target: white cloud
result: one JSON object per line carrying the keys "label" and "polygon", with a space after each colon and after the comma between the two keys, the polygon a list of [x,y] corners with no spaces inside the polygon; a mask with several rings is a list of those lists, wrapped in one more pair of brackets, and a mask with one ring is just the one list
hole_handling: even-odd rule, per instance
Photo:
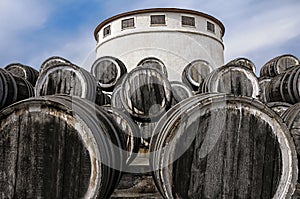
{"label": "white cloud", "polygon": [[3,42],[12,42],[12,40],[16,39],[18,35],[19,35],[25,31],[31,31],[32,29],[41,28],[46,21],[49,13],[49,6],[44,2],[37,0],[27,0],[19,1],[5,0],[1,0],[0,7],[0,23],[1,33],[0,40],[3,47]]}
{"label": "white cloud", "polygon": [[[46,22],[52,7],[48,5],[48,3],[42,0],[27,0],[19,1],[5,0],[1,0],[0,5],[0,45],[0,55],[1,61],[3,61],[5,66],[7,61],[18,59],[18,57],[13,56],[27,53],[32,46],[31,41],[24,40],[23,36],[28,33],[32,32],[35,30],[43,28],[43,27]],[[27,52],[23,52],[21,51],[27,48]]]}
{"label": "white cloud", "polygon": [[1,0],[0,7],[0,20],[1,28],[4,28],[5,32],[22,30],[39,26],[41,26],[46,20],[48,12],[47,11],[48,9],[46,4],[41,1],[36,0],[32,0],[28,1],[28,0],[19,1],[5,0]]}
{"label": "white cloud", "polygon": [[300,24],[300,18],[295,17],[295,13],[299,12],[300,6],[296,4],[297,5],[283,5],[274,9],[267,9],[256,11],[252,17],[246,18],[241,18],[232,22],[230,28],[227,32],[225,39],[226,52],[226,56],[232,58],[236,57],[242,54],[247,54],[253,52],[258,51],[263,48],[268,48],[272,49],[272,46],[277,46],[282,44],[286,42],[295,37],[300,36],[300,32],[299,28]]}
{"label": "white cloud", "polygon": [[[96,19],[100,17],[107,18],[119,13],[133,10],[154,7],[174,7],[198,10],[214,16],[224,23],[226,30],[224,39],[225,47],[225,59],[229,60],[238,56],[252,54],[262,49],[271,50],[283,43],[300,35],[300,19],[296,16],[300,8],[300,4],[298,0],[288,0],[282,3],[278,0],[270,1],[246,0],[242,1],[238,0],[227,1],[217,0],[210,1],[180,0],[169,1],[155,0],[135,0],[131,1],[127,0],[114,0],[110,1],[101,1],[101,11],[95,14]],[[31,65],[39,67],[43,60],[53,55],[57,55],[62,56],[79,65],[86,64],[92,60],[88,56],[92,57],[96,43],[93,37],[93,33],[94,29],[97,24],[90,25],[85,22],[81,24],[76,24],[77,28],[72,32],[68,30],[60,30],[61,35],[52,35],[50,32],[43,35],[43,44],[38,44],[21,37],[23,33],[34,34],[35,30],[44,28],[49,20],[57,20],[53,14],[56,9],[61,9],[61,2],[57,0],[51,2],[42,0],[26,0],[20,1],[4,0],[0,0],[0,27],[2,31],[0,33],[0,55],[10,57],[23,56]],[[70,1],[63,6],[67,6],[72,2],[72,6],[76,6],[76,2]],[[23,46],[26,47],[27,52],[21,52]],[[28,52],[27,48],[32,49],[32,51]]]}
{"label": "white cloud", "polygon": [[67,59],[73,63],[78,65],[88,70],[89,71],[92,63],[95,59],[95,52],[96,42],[94,39],[93,35],[90,31],[86,26],[82,26],[80,30],[75,32],[71,35],[69,35],[56,39],[56,41],[52,43],[49,42],[47,48],[37,56],[33,56],[31,60],[29,60],[29,64],[38,68],[39,68],[42,62],[48,58],[52,56],[59,56],[63,57]]}

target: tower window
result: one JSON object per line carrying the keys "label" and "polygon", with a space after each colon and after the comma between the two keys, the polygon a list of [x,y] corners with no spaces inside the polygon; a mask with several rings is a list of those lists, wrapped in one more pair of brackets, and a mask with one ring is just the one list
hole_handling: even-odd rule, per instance
{"label": "tower window", "polygon": [[207,30],[212,32],[215,33],[215,25],[212,23],[208,21],[207,22]]}
{"label": "tower window", "polygon": [[182,25],[185,26],[191,26],[195,27],[195,18],[194,17],[182,16]]}
{"label": "tower window", "polygon": [[165,19],[165,15],[151,15],[151,25],[165,25],[166,23]]}
{"label": "tower window", "polygon": [[124,29],[134,27],[134,18],[130,18],[128,19],[122,20],[122,29]]}
{"label": "tower window", "polygon": [[104,37],[111,34],[111,28],[109,24],[108,26],[104,28],[103,33],[103,35]]}

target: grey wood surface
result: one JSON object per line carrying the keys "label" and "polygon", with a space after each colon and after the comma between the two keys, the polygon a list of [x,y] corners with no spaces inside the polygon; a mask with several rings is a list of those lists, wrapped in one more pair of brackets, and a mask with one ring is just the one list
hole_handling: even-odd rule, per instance
{"label": "grey wood surface", "polygon": [[266,100],[269,102],[285,102],[293,104],[300,102],[300,100],[299,83],[298,83],[300,76],[300,65],[297,65],[292,67],[288,70],[272,78],[270,82],[266,85]]}
{"label": "grey wood surface", "polygon": [[118,59],[114,57],[106,56],[97,59],[93,64],[91,68],[91,72],[96,78],[99,82],[101,88],[106,91],[112,91],[118,82],[127,71],[127,69],[123,62]]}
{"label": "grey wood surface", "polygon": [[0,126],[0,155],[1,159],[0,168],[0,197],[7,198],[108,198],[113,191],[121,176],[120,172],[125,162],[126,157],[122,156],[121,152],[113,148],[114,144],[119,149],[126,149],[126,145],[117,132],[118,129],[98,106],[87,100],[66,96],[57,96],[53,97],[34,98],[23,101],[3,110],[0,114],[1,125]]}
{"label": "grey wood surface", "polygon": [[[288,134],[288,130],[282,122],[279,116],[259,102],[249,98],[231,97],[225,94],[222,101],[218,96],[197,101],[197,96],[189,103],[185,102],[181,110],[174,113],[170,119],[164,122],[164,127],[160,134],[153,144],[152,151],[161,149],[161,151],[150,158],[150,163],[160,167],[154,173],[156,184],[165,197],[185,198],[289,198],[293,193],[296,181],[295,177],[297,173],[295,151],[291,138],[286,138],[286,144],[280,140]],[[290,166],[285,167],[284,163],[287,152],[293,161]],[[283,177],[287,171],[292,173],[289,180],[284,182]],[[279,197],[284,187],[289,187],[289,191]]]}
{"label": "grey wood surface", "polygon": [[298,65],[300,64],[299,60],[296,56],[289,54],[285,54],[273,58],[263,65],[260,71],[260,76],[263,77],[274,77],[284,72],[290,68],[296,65]]}
{"label": "grey wood surface", "polygon": [[4,69],[0,68],[0,109],[4,108],[9,105],[21,100],[34,96],[34,91],[33,87],[30,82],[27,81],[27,80],[20,77],[15,76],[9,72]]}
{"label": "grey wood surface", "polygon": [[205,79],[200,92],[205,93],[217,92],[224,93],[228,93],[241,96],[247,96],[255,98],[259,98],[259,87],[258,80],[256,76],[253,71],[247,68],[242,66],[232,65],[225,65],[217,69],[216,69]]}
{"label": "grey wood surface", "polygon": [[10,72],[14,75],[18,77],[24,78],[25,79],[29,82],[34,86],[35,86],[36,81],[38,77],[38,73],[39,74],[37,70],[30,66],[28,66],[18,63],[13,63],[6,66],[5,69]]}
{"label": "grey wood surface", "polygon": [[171,92],[172,94],[171,86],[166,76],[157,70],[152,68],[137,67],[128,73],[124,79],[121,85],[121,89],[120,93],[122,103],[126,111],[131,114],[131,116],[140,121],[154,121],[158,119],[163,113],[167,111],[170,105],[171,101]]}

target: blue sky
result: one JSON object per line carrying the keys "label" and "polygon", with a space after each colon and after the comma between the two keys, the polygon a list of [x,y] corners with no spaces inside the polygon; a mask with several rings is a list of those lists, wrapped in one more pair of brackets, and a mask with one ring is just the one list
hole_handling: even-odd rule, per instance
{"label": "blue sky", "polygon": [[300,58],[300,0],[233,0],[229,1],[213,0],[208,1],[200,0],[170,0],[166,1],[162,0],[111,0],[107,1],[97,0],[54,0],[50,1],[42,0],[24,0],[20,1],[12,0],[0,0],[0,67],[4,67],[10,63],[17,62],[33,66],[38,69],[43,61],[50,56],[57,55],[64,57],[79,65],[86,63],[87,56],[93,54],[96,44],[93,34],[94,30],[98,24],[107,18],[120,13],[138,9],[161,7],[171,7],[197,10],[212,15],[222,21],[226,29],[224,38],[225,50],[225,62],[238,57],[246,57],[253,61],[258,69],[266,62],[275,56],[287,53],[292,54]]}

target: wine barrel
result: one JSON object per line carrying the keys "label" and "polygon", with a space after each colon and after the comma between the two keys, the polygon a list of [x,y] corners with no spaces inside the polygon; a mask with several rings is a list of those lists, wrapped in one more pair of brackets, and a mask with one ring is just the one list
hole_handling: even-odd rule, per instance
{"label": "wine barrel", "polygon": [[226,65],[233,65],[242,66],[248,68],[248,69],[253,71],[254,74],[256,71],[256,67],[254,63],[250,60],[247,58],[243,57],[239,57],[239,58],[234,59],[228,62]]}
{"label": "wine barrel", "polygon": [[170,83],[172,90],[172,103],[170,104],[174,105],[181,101],[190,97],[194,95],[193,91],[187,85],[182,83],[183,82],[175,81],[171,81]]}
{"label": "wine barrel", "polygon": [[278,56],[270,60],[261,68],[260,72],[260,76],[263,77],[274,77],[284,72],[290,68],[296,65],[299,65],[300,63],[299,59],[293,55],[289,54],[283,54],[285,55]]}
{"label": "wine barrel", "polygon": [[110,119],[108,115],[98,106],[87,100],[75,97],[65,96],[43,96],[45,97],[33,98],[19,102],[2,110],[0,113],[1,124],[0,129],[0,152],[1,156],[0,171],[1,175],[0,184],[0,195],[6,198],[108,198],[120,180],[122,168],[123,168],[128,154],[123,152],[126,146],[121,137],[119,137],[118,129]]}
{"label": "wine barrel", "polygon": [[48,58],[41,64],[40,69],[40,73],[44,70],[48,68],[48,67],[52,67],[57,65],[66,64],[73,64],[70,61],[62,57],[58,56],[52,56]]}
{"label": "wine barrel", "polygon": [[101,89],[98,85],[97,80],[89,72],[82,68],[75,65],[69,64],[63,64],[59,65],[48,66],[41,71],[36,84],[35,91],[35,96],[40,96],[60,94],[64,94],[73,96],[77,96],[88,99],[94,102],[100,102],[99,106],[104,104],[100,104],[105,102],[106,97],[100,95],[104,95]]}
{"label": "wine barrel", "polygon": [[189,86],[190,87],[195,91],[198,91],[202,84],[202,83],[204,80],[213,70],[212,68],[207,61],[201,60],[196,60],[186,65],[182,73],[182,82]]}
{"label": "wine barrel", "polygon": [[268,91],[267,90],[269,82],[270,84],[271,78],[267,78],[264,77],[260,78],[259,79],[259,99],[263,102],[265,103],[271,100],[267,99],[268,95]]}
{"label": "wine barrel", "polygon": [[258,80],[253,71],[247,68],[242,66],[230,65],[225,65],[213,71],[205,80],[201,89],[203,93],[220,92],[218,93],[228,93],[241,96],[246,96],[256,98],[259,96],[259,85]]}
{"label": "wine barrel", "polygon": [[156,185],[164,198],[282,198],[290,198],[294,192],[297,176],[297,161],[295,147],[287,128],[277,114],[256,99],[225,94],[202,94],[183,101],[174,106],[163,116],[164,120],[158,122],[152,139],[150,147],[150,165],[154,171],[153,175]]}
{"label": "wine barrel", "polygon": [[158,70],[162,72],[167,78],[168,76],[168,74],[167,69],[163,62],[159,59],[155,57],[148,57],[143,59],[137,64],[137,68],[138,67],[153,68]]}
{"label": "wine barrel", "polygon": [[267,98],[268,102],[285,102],[293,104],[300,102],[300,95],[299,82],[298,84],[300,77],[300,65],[297,65],[283,73],[274,77],[267,86],[266,91]]}
{"label": "wine barrel", "polygon": [[172,93],[171,86],[166,76],[158,70],[151,68],[137,67],[128,73],[124,79],[121,85],[121,100],[124,107],[127,112],[134,118],[138,121],[143,121],[154,122],[163,114],[168,110],[171,101],[171,97]]}
{"label": "wine barrel", "polygon": [[[300,161],[299,163],[300,157],[300,119],[299,121],[300,115],[300,111],[299,113],[300,107],[300,103],[297,103],[291,106],[283,113],[282,118],[286,124],[288,128],[296,146],[296,150],[298,155],[298,171],[300,168]],[[300,173],[298,173],[298,185],[300,182]]]}
{"label": "wine barrel", "polygon": [[131,117],[118,109],[112,107],[107,105],[101,107],[106,111],[106,112],[110,114],[113,120],[112,121],[118,126],[120,130],[119,132],[125,141],[128,154],[128,158],[126,160],[126,164],[128,165],[136,158],[141,142],[141,136],[140,131],[137,125],[132,119]]}
{"label": "wine barrel", "polygon": [[10,72],[15,76],[20,77],[27,80],[29,82],[34,86],[35,86],[36,81],[38,77],[38,71],[33,68],[29,66],[24,65],[19,63],[13,63],[6,66],[5,69]]}
{"label": "wine barrel", "polygon": [[116,58],[108,56],[104,56],[97,59],[93,64],[91,68],[91,72],[93,76],[95,76],[98,81],[99,81],[100,85],[101,88],[106,91],[112,91],[115,86],[121,77],[126,73],[127,73],[127,69],[123,62]]}
{"label": "wine barrel", "polygon": [[11,104],[24,99],[34,96],[34,90],[31,84],[26,80],[20,77],[15,76],[13,75],[9,72],[4,69],[0,68],[0,109],[1,109]]}

